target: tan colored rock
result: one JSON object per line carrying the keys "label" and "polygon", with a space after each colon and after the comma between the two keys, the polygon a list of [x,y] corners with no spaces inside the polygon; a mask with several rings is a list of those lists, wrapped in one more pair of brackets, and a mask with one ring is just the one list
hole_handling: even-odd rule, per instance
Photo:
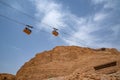
{"label": "tan colored rock", "polygon": [[1,73],[0,76],[0,80],[15,80],[15,75],[5,73]]}
{"label": "tan colored rock", "polygon": [[108,74],[103,74],[91,73],[87,74],[89,73],[81,73],[83,74],[76,75],[69,77],[69,76],[63,79],[64,80],[120,80],[118,79],[114,76],[106,75]]}
{"label": "tan colored rock", "polygon": [[[17,73],[16,76],[16,80],[116,80],[118,79],[114,76],[109,76],[108,74],[112,73],[116,73],[119,69],[120,71],[120,52],[115,49],[111,48],[111,49],[109,48],[93,49],[81,47],[75,46],[58,46],[53,49],[54,50],[47,51],[40,53],[39,53],[33,58],[28,62],[25,63]],[[116,65],[112,66],[97,70],[95,70],[95,66],[103,65],[112,62],[116,62]]]}

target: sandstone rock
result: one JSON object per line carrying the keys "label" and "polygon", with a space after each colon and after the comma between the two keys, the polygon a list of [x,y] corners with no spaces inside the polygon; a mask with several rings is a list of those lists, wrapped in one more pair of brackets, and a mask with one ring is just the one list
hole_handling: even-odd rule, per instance
{"label": "sandstone rock", "polygon": [[[66,78],[62,80],[117,80],[117,78],[116,77],[105,74],[103,74],[91,73],[87,74],[89,73],[81,73],[83,74],[75,75],[71,77],[67,76],[69,77]],[[77,77],[76,78],[76,76],[77,76]]]}
{"label": "sandstone rock", "polygon": [[0,76],[0,80],[15,80],[15,75],[5,73],[1,73]]}
{"label": "sandstone rock", "polygon": [[[25,63],[17,73],[16,76],[16,80],[117,80],[117,79],[116,77],[112,75],[112,77],[107,74],[116,73],[119,69],[120,71],[120,52],[115,49],[111,48],[111,49],[109,48],[93,49],[81,47],[75,46],[58,46],[53,49],[54,50],[47,51],[40,53],[39,53],[33,58],[28,62]],[[104,69],[95,70],[94,67],[97,66],[109,63],[111,62],[115,62],[117,63],[113,66],[109,66],[102,68]],[[117,73],[118,74],[113,74],[115,75],[119,74]]]}

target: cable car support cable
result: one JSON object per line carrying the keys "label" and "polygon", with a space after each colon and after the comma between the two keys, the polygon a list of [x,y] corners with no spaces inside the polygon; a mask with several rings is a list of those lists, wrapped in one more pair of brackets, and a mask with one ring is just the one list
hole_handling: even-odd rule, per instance
{"label": "cable car support cable", "polygon": [[[3,1],[0,1],[0,3],[8,7],[13,9],[26,16],[30,18],[36,20],[34,21],[41,22],[38,20],[34,17],[16,8],[15,8],[12,6]],[[14,19],[12,19],[6,16],[0,14],[0,16],[5,18],[16,23],[26,26],[30,28],[33,28],[33,26],[27,25],[24,23],[22,23]],[[52,28],[53,30],[54,31],[58,31],[56,30],[55,29],[57,28],[54,29],[55,28],[47,24],[42,22],[42,24],[43,24]],[[71,35],[67,33],[62,31],[62,33],[66,35]],[[57,36],[59,34],[57,33],[52,33]],[[72,30],[74,29],[70,27]],[[59,26],[59,25],[58,24],[58,26]],[[83,43],[82,42],[82,44],[83,44]]]}
{"label": "cable car support cable", "polygon": [[[22,11],[14,7],[7,3],[3,1],[0,1],[1,5],[2,3],[3,5],[13,9],[26,16],[38,22],[41,22],[39,20],[25,12]],[[43,22],[41,23],[43,24],[52,28],[53,28],[53,27]]]}

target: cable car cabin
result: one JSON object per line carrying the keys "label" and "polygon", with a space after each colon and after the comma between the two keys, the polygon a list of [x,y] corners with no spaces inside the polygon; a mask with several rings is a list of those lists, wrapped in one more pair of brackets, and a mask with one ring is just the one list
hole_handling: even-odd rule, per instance
{"label": "cable car cabin", "polygon": [[60,34],[55,30],[53,30],[52,33],[54,36],[58,36]]}
{"label": "cable car cabin", "polygon": [[24,32],[28,35],[30,35],[32,31],[32,30],[26,27],[25,28],[23,31]]}

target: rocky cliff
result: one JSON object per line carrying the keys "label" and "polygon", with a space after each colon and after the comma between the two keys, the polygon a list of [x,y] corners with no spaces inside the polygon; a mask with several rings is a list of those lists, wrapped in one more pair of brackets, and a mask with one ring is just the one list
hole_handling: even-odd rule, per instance
{"label": "rocky cliff", "polygon": [[0,80],[15,80],[15,75],[10,74],[6,73],[1,73],[0,76]]}
{"label": "rocky cliff", "polygon": [[46,51],[36,54],[36,56],[29,61],[25,63],[17,73],[16,76],[16,80],[120,80],[119,76],[120,74],[119,69],[120,71],[120,52],[115,49],[111,48],[107,48],[95,49],[81,47],[75,46],[58,46],[53,49],[54,50]]}

